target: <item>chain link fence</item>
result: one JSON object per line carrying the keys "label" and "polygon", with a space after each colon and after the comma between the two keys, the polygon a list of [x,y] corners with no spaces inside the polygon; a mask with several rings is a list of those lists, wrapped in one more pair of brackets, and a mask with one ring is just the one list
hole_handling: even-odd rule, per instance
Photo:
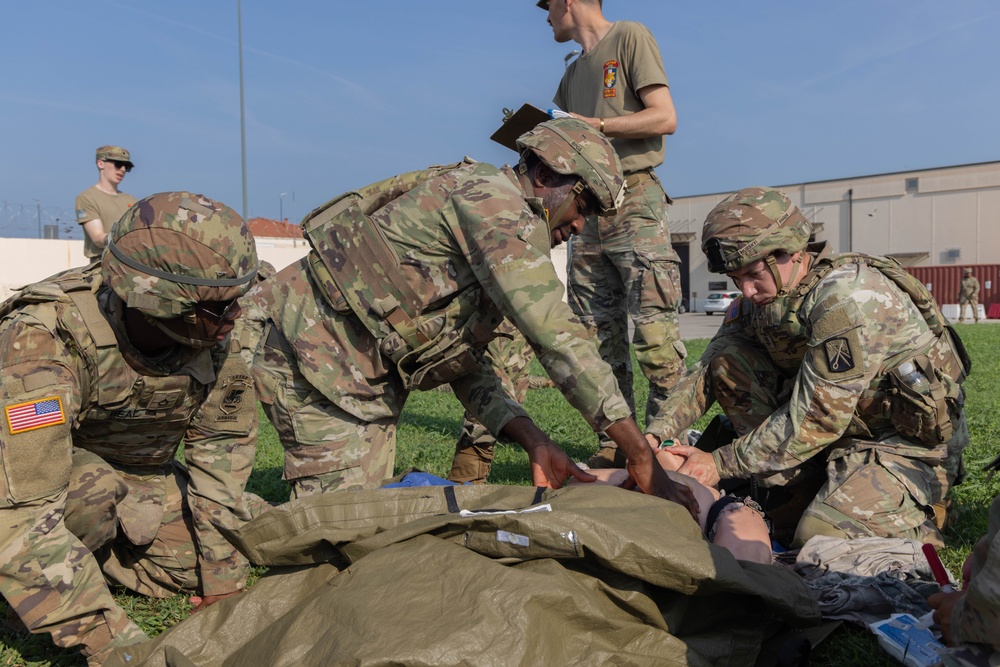
{"label": "chain link fence", "polygon": [[19,203],[0,200],[0,237],[17,238],[82,239],[82,227],[76,223],[74,210],[45,205],[38,201],[30,203]]}

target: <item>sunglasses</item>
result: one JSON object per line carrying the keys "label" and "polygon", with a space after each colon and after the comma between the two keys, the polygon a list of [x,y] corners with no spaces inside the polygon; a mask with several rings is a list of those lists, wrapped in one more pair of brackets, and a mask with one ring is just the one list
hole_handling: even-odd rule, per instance
{"label": "sunglasses", "polygon": [[207,317],[218,323],[235,320],[239,312],[239,305],[237,300],[229,301],[203,302],[195,305],[195,311],[199,314]]}
{"label": "sunglasses", "polygon": [[132,170],[133,166],[131,163],[123,161],[114,160],[110,160],[106,159],[104,162],[112,164],[116,170],[124,168],[127,174]]}

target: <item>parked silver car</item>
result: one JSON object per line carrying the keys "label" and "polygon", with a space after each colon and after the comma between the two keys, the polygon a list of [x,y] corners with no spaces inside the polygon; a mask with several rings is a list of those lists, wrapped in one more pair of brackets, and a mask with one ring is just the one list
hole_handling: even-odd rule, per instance
{"label": "parked silver car", "polygon": [[710,292],[702,307],[706,315],[711,315],[717,313],[725,313],[732,301],[741,296],[741,292],[737,291],[729,292]]}

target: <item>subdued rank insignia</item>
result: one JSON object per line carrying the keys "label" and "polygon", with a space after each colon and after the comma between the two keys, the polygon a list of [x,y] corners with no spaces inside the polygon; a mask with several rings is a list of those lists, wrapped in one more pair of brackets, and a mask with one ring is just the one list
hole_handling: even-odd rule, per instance
{"label": "subdued rank insignia", "polygon": [[220,406],[221,411],[226,414],[232,414],[236,412],[241,408],[246,392],[250,390],[252,386],[252,381],[248,376],[242,375],[237,375],[223,381],[222,385],[225,390]]}
{"label": "subdued rank insignia", "polygon": [[829,370],[836,373],[841,373],[854,369],[855,365],[849,342],[845,337],[836,337],[826,341],[825,346]]}

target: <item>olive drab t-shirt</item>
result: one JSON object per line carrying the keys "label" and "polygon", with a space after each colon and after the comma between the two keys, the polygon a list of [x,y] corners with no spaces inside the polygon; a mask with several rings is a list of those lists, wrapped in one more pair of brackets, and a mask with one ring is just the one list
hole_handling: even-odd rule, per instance
{"label": "olive drab t-shirt", "polygon": [[[77,222],[82,225],[91,220],[100,219],[105,233],[109,232],[111,228],[137,200],[133,196],[123,192],[113,195],[106,193],[99,189],[95,185],[82,192],[77,196],[75,204]],[[84,255],[89,258],[96,258],[101,255],[102,249],[97,247],[84,231]]]}
{"label": "olive drab t-shirt", "polygon": [[[589,117],[606,118],[629,115],[645,108],[636,91],[651,85],[668,85],[661,55],[655,40],[647,28],[638,22],[620,21],[613,24],[610,30],[592,50],[580,56],[567,68],[553,100],[561,109]],[[612,138],[611,142],[619,155],[624,171],[628,173],[658,166],[664,162],[665,144],[663,136],[637,139]]]}

